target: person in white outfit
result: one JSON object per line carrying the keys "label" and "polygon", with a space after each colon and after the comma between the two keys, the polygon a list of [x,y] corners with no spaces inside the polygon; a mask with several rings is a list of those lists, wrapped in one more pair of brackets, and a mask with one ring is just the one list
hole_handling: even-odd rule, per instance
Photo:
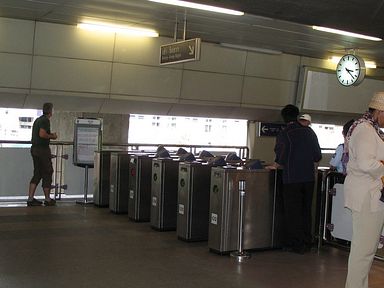
{"label": "person in white outfit", "polygon": [[384,92],[379,92],[374,94],[373,98],[369,104],[369,110],[359,119],[355,121],[349,130],[346,138],[347,152],[348,150],[347,175],[344,184],[345,202],[345,206],[352,211],[352,217],[353,229],[350,253],[348,263],[348,271],[345,288],[368,288],[368,276],[379,242],[380,237],[384,222],[384,204],[382,194],[383,184],[381,179],[384,175],[384,166],[382,161],[384,160],[384,133],[379,129],[384,127]]}

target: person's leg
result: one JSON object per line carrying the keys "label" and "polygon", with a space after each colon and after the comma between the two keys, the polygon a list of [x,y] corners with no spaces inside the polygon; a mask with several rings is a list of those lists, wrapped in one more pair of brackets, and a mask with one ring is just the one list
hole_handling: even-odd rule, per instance
{"label": "person's leg", "polygon": [[352,211],[353,230],[351,246],[348,264],[348,271],[345,288],[368,288],[368,275],[376,252],[378,247],[378,244],[384,221],[384,211],[374,212],[370,212],[370,195],[368,194],[366,198],[361,212]]}
{"label": "person's leg", "polygon": [[54,205],[55,202],[56,201],[50,198],[50,193],[52,182],[52,178],[53,170],[51,158],[52,158],[50,149],[49,148],[45,149],[41,158],[42,160],[42,185],[45,197],[45,201],[44,202],[45,205]]}
{"label": "person's leg", "polygon": [[34,198],[37,186],[41,179],[41,163],[40,159],[39,154],[36,148],[31,148],[31,157],[32,155],[34,169],[32,178],[31,178],[29,186],[28,195],[27,205],[30,206],[37,206],[42,204],[42,202]]}
{"label": "person's leg", "polygon": [[29,186],[28,199],[28,200],[32,200],[34,197],[37,186],[35,183],[30,182]]}
{"label": "person's leg", "polygon": [[303,206],[302,210],[303,214],[302,213],[303,225],[303,234],[304,236],[303,241],[306,247],[306,248],[310,248],[312,244],[312,204],[314,188],[314,182],[306,182],[308,183],[303,183],[302,189],[303,193]]}
{"label": "person's leg", "polygon": [[284,201],[284,217],[286,242],[286,246],[293,249],[294,252],[301,252],[303,245],[302,241],[303,237],[302,218],[302,193],[300,193],[300,185],[295,183],[293,184],[285,184],[284,187],[283,197]]}

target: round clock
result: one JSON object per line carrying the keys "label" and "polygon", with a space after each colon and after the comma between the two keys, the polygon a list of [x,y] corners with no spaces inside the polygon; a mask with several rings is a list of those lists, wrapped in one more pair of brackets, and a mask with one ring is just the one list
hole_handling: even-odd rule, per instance
{"label": "round clock", "polygon": [[352,85],[356,86],[361,83],[365,76],[365,70],[366,70],[364,61],[361,57],[351,54],[347,54],[342,57],[338,63],[336,68],[336,72],[337,78],[340,84],[344,86],[352,86]]}

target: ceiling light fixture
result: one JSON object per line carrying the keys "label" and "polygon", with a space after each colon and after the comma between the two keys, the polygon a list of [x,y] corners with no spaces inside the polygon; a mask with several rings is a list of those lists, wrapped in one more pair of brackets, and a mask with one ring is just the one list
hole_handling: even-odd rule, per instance
{"label": "ceiling light fixture", "polygon": [[119,25],[114,24],[97,22],[89,21],[84,21],[84,22],[77,24],[77,27],[85,30],[92,31],[106,32],[122,34],[139,37],[158,37],[159,35],[155,30],[136,27]]}
{"label": "ceiling light fixture", "polygon": [[332,33],[342,35],[347,36],[364,39],[366,40],[377,41],[382,41],[382,39],[377,37],[374,37],[356,33],[330,28],[318,26],[312,26],[313,29],[316,30],[324,32]]}
{"label": "ceiling light fixture", "polygon": [[269,49],[255,47],[239,45],[227,43],[220,43],[220,45],[224,47],[233,49],[250,51],[255,52],[261,53],[274,55],[278,55],[282,54],[282,51]]}
{"label": "ceiling light fixture", "polygon": [[[375,62],[373,61],[365,61],[364,59],[365,67],[367,68],[371,68],[375,69],[377,66]],[[342,58],[339,56],[332,56],[329,60],[333,63],[338,64],[340,59]]]}
{"label": "ceiling light fixture", "polygon": [[244,12],[214,6],[202,4],[194,3],[186,1],[172,0],[150,0],[148,1],[164,4],[179,6],[189,8],[198,9],[207,11],[220,13],[238,16],[240,16],[244,15]]}

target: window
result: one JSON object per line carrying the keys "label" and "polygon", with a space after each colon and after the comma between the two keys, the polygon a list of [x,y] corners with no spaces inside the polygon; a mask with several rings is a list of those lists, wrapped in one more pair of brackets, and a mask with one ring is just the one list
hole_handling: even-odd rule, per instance
{"label": "window", "polygon": [[[31,139],[32,127],[34,120],[38,117],[42,115],[42,111],[33,109],[22,109],[4,108],[0,108],[0,120],[1,118],[0,127],[0,140],[15,141],[30,141]],[[0,144],[3,147],[20,147],[20,145],[8,144]]]}
{"label": "window", "polygon": [[240,120],[212,118],[163,116],[147,115],[141,115],[135,114],[130,116],[130,123],[128,139],[128,143],[163,144],[170,144],[207,145],[230,146],[246,146],[247,132],[247,120]]}
{"label": "window", "polygon": [[311,126],[318,138],[320,146],[323,150],[332,150],[336,149],[338,145],[344,142],[344,139],[342,133],[343,126],[341,125],[323,124],[319,124],[313,123]]}

